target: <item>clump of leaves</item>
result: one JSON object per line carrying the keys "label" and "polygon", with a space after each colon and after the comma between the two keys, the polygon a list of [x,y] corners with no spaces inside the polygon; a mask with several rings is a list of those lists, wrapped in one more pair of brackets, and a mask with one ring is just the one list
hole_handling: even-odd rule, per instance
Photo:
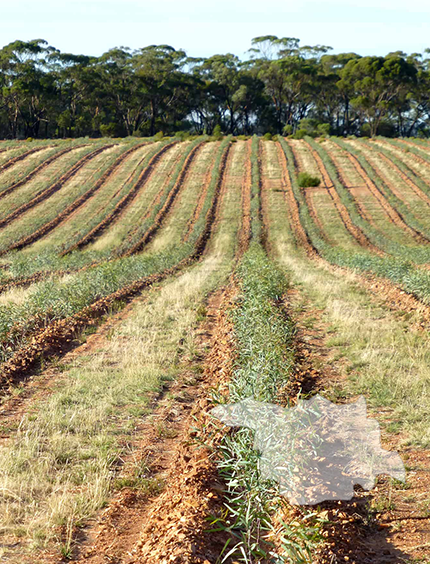
{"label": "clump of leaves", "polygon": [[301,172],[298,176],[298,182],[299,186],[303,188],[308,187],[316,187],[320,185],[321,181],[321,179],[306,172]]}

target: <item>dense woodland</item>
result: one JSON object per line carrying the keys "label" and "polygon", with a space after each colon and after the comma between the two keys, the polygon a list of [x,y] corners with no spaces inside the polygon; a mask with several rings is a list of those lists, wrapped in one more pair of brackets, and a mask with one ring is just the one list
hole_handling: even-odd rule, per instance
{"label": "dense woodland", "polygon": [[297,136],[329,134],[340,135],[430,136],[430,59],[421,54],[391,53],[384,57],[362,57],[354,53],[330,54],[330,46],[301,46],[298,39],[266,36],[254,39],[245,61],[232,54],[216,55],[209,58],[189,58],[185,52],[166,45],[153,45],[141,49],[115,48],[98,57],[62,53],[43,40],[17,41],[0,49],[0,137],[4,139],[98,136],[151,136],[161,131],[165,134],[184,132],[211,134],[216,126],[224,133],[239,135],[274,133]]}

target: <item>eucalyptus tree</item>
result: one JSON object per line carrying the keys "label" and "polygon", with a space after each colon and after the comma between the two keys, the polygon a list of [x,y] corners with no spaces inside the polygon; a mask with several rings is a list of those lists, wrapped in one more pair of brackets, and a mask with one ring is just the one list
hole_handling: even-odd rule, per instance
{"label": "eucalyptus tree", "polygon": [[39,39],[27,42],[16,41],[5,46],[0,51],[1,106],[8,124],[8,135],[14,139],[21,133],[26,136],[39,136],[41,124],[45,123],[46,130],[49,122],[48,108],[49,102],[55,97],[55,90],[53,82],[53,78],[48,69],[46,59],[49,54],[56,50],[48,45],[46,41]]}
{"label": "eucalyptus tree", "polygon": [[250,51],[251,59],[248,66],[253,69],[256,77],[264,83],[266,95],[273,107],[275,132],[281,133],[286,124],[296,128],[301,119],[305,118],[314,101],[314,97],[316,83],[315,78],[317,76],[320,57],[328,51],[329,47],[317,45],[313,47],[309,46],[300,47],[300,41],[295,38],[279,38],[275,36],[262,36],[253,39]]}
{"label": "eucalyptus tree", "polygon": [[406,95],[415,87],[417,79],[417,70],[413,64],[397,54],[385,57],[365,57],[350,60],[340,72],[339,88],[350,93],[351,99],[351,104],[360,116],[361,123],[368,123],[370,135],[375,136],[382,121],[389,114],[397,100]]}

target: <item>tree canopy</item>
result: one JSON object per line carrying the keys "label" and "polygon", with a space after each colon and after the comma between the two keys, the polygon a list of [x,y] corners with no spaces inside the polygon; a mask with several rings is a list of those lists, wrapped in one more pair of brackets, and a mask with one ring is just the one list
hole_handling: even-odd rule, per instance
{"label": "tree canopy", "polygon": [[215,127],[228,134],[277,133],[354,135],[430,136],[430,61],[427,50],[422,54],[389,53],[386,57],[362,56],[354,53],[331,54],[328,45],[300,46],[300,39],[268,35],[254,38],[245,61],[230,53],[203,58],[192,58],[168,45],[153,45],[135,50],[124,47],[113,48],[99,57],[63,53],[43,40],[16,41],[0,49],[0,138],[43,138],[93,136],[152,136],[159,131],[170,134],[180,131],[211,134]]}

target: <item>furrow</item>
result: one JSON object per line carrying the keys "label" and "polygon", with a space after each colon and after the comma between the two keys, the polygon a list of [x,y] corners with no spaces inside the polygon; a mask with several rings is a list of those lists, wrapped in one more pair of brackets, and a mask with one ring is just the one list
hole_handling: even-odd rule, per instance
{"label": "furrow", "polygon": [[[190,153],[187,157],[183,167],[175,184],[163,205],[155,217],[152,225],[144,234],[139,241],[124,253],[120,256],[128,257],[142,250],[150,242],[161,227],[167,215],[174,204],[177,197],[184,185],[189,174],[190,168],[198,154],[204,145],[200,142]],[[151,209],[157,203],[154,203],[147,212],[150,213]],[[150,216],[146,214],[142,221],[144,221]],[[163,191],[160,191],[160,198]]]}
{"label": "furrow", "polygon": [[[14,245],[13,250],[19,250],[35,242],[43,237],[66,219],[76,210],[80,207],[105,184],[127,157],[146,144],[144,143],[131,148],[121,155],[118,158],[103,174],[93,187],[71,204],[55,218],[40,228],[32,234],[19,241]],[[89,156],[93,157],[97,155],[92,154]]]}
{"label": "furrow", "polygon": [[114,292],[109,295],[97,300],[77,313],[67,318],[53,321],[41,331],[35,333],[30,344],[19,349],[15,353],[2,367],[2,378],[3,385],[7,385],[24,376],[40,357],[44,356],[62,353],[70,344],[75,334],[87,326],[92,324],[106,313],[119,301],[129,300],[143,290],[190,265],[201,258],[204,254],[218,216],[222,193],[223,181],[226,168],[226,164],[230,151],[231,143],[226,148],[222,158],[214,196],[212,203],[207,213],[204,227],[197,239],[191,254],[172,267],[135,281]]}
{"label": "furrow", "polygon": [[102,233],[114,220],[118,218],[123,210],[131,203],[138,193],[145,185],[153,174],[156,165],[164,154],[176,144],[174,143],[169,143],[163,147],[153,156],[133,187],[118,203],[110,214],[105,218],[101,222],[79,241],[64,251],[60,256],[64,256],[75,250],[80,249],[87,245]]}

